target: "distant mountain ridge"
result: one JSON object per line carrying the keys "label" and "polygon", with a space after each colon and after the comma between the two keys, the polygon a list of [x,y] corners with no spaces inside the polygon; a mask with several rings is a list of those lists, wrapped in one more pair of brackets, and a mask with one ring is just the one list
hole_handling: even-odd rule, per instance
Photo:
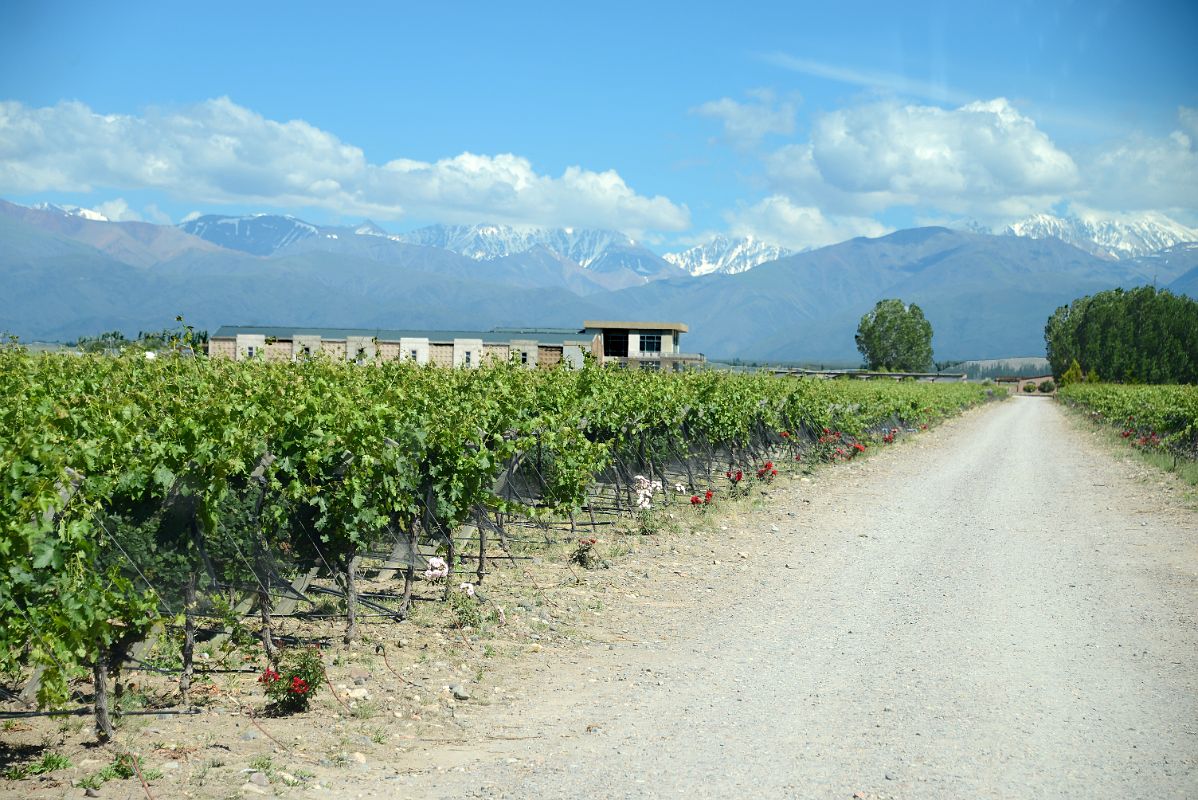
{"label": "distant mountain ridge", "polygon": [[204,215],[182,223],[178,226],[181,230],[223,247],[262,256],[269,256],[295,242],[321,235],[318,227],[293,217],[261,214],[246,216]]}
{"label": "distant mountain ridge", "polygon": [[400,241],[445,249],[479,260],[491,260],[510,257],[541,247],[572,261],[585,269],[610,274],[624,273],[631,278],[630,285],[679,276],[678,268],[623,233],[599,229],[553,228],[518,228],[506,225],[484,224],[466,226],[437,224],[394,237]]}
{"label": "distant mountain ridge", "polygon": [[[626,237],[544,236],[526,250],[481,260],[433,245],[406,242],[368,221],[353,227],[318,226],[286,216],[196,218],[180,227],[139,222],[105,222],[55,209],[34,209],[0,201],[0,329],[26,338],[63,340],[116,328],[131,333],[163,327],[181,313],[197,327],[213,329],[223,324],[457,328],[579,325],[583,319],[668,319],[689,323],[683,349],[711,356],[793,360],[854,360],[853,333],[860,316],[882,297],[899,297],[921,304],[934,328],[937,359],[988,358],[1041,353],[1043,323],[1057,306],[1102,289],[1153,284],[1198,297],[1198,243],[1181,243],[1146,256],[1118,259],[1099,257],[1055,238],[985,234],[934,227],[904,230],[876,239],[860,238],[763,262],[749,269],[693,276]],[[566,248],[570,237],[595,255],[586,268],[543,242]],[[655,281],[645,278],[664,263],[667,268]],[[715,249],[694,263],[715,263]]]}
{"label": "distant mountain ridge", "polygon": [[1038,239],[1053,237],[1099,257],[1113,259],[1125,259],[1145,256],[1182,243],[1198,241],[1198,229],[1188,227],[1160,214],[1150,213],[1131,218],[1115,219],[1084,219],[1076,216],[1060,217],[1047,214],[1034,215],[1006,227],[1003,234]]}
{"label": "distant mountain ridge", "polygon": [[713,274],[736,274],[747,271],[761,264],[791,255],[794,251],[779,246],[766,243],[752,237],[731,238],[718,233],[707,241],[678,253],[666,253],[663,258],[693,276]]}
{"label": "distant mountain ridge", "polygon": [[77,217],[92,221],[106,222],[110,221],[108,217],[98,211],[77,206],[65,206],[49,203],[38,203],[30,207],[35,210],[44,211],[52,213],[60,213],[66,216]]}

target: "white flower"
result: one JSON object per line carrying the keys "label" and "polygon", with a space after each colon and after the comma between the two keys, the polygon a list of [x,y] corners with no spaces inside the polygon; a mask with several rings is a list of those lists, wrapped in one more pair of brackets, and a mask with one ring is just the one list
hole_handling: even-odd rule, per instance
{"label": "white flower", "polygon": [[674,488],[676,492],[681,494],[687,491],[686,487],[682,483],[677,483]]}
{"label": "white flower", "polygon": [[428,561],[428,568],[424,574],[425,579],[431,581],[439,580],[448,576],[449,570],[448,564],[443,558],[433,556]]}
{"label": "white flower", "polygon": [[651,509],[651,501],[656,489],[656,485],[642,475],[636,475],[634,479],[636,500],[634,504],[636,508],[643,510]]}
{"label": "white flower", "polygon": [[467,596],[474,597],[475,595],[475,585],[469,582],[465,582],[459,585],[459,589],[464,592]]}

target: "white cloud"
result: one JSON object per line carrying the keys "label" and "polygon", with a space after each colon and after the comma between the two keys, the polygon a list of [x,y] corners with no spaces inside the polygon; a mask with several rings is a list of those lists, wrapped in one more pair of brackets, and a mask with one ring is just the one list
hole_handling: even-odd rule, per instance
{"label": "white cloud", "polygon": [[142,216],[128,206],[127,202],[122,198],[117,198],[101,203],[95,206],[94,210],[98,212],[111,221],[142,221]]}
{"label": "white cloud", "polygon": [[573,165],[557,177],[538,174],[527,159],[511,154],[488,155],[464,154],[430,163],[400,158],[383,165],[368,163],[362,150],[301,120],[276,122],[221,97],[171,112],[151,110],[140,116],[102,115],[75,101],[37,109],[17,102],[0,102],[0,191],[17,195],[51,191],[87,192],[97,189],[157,189],[178,198],[205,203],[259,204],[285,208],[318,207],[341,213],[395,219],[411,211],[449,222],[491,221],[518,224],[607,227],[636,234],[648,230],[677,231],[689,226],[689,210],[663,197],[638,195],[615,171],[595,172]]}
{"label": "white cloud", "polygon": [[1198,208],[1198,109],[1181,106],[1178,113],[1180,128],[1163,137],[1135,136],[1103,149],[1084,163],[1089,185],[1079,196],[1086,205],[1117,212],[1167,209],[1184,216]]}
{"label": "white cloud", "polygon": [[158,205],[150,202],[143,210],[143,214],[146,220],[156,224],[171,224],[171,219],[169,215],[157,206]]}
{"label": "white cloud", "polygon": [[1048,208],[1079,183],[1078,169],[1072,158],[1035,127],[1035,123],[1002,99],[970,103],[955,109],[885,102],[832,111],[817,118],[809,142],[780,148],[767,161],[767,173],[775,189],[802,203],[823,205],[839,213],[870,213],[898,206],[937,208],[946,212],[987,218],[1015,216]]}
{"label": "white cloud", "polygon": [[754,146],[768,134],[793,134],[796,105],[793,100],[776,101],[773,91],[762,89],[748,92],[755,102],[742,103],[727,97],[705,103],[691,110],[693,114],[722,121],[724,138],[735,146],[745,148]]}
{"label": "white cloud", "polygon": [[817,207],[797,205],[782,195],[773,195],[754,204],[725,214],[733,236],[752,236],[760,240],[797,250],[833,244],[858,236],[877,237],[893,230],[868,217],[852,216],[828,216]]}

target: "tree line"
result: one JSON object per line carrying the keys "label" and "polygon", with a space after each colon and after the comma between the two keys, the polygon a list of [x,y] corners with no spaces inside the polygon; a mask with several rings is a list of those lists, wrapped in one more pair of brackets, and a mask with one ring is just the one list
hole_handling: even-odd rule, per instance
{"label": "tree line", "polygon": [[1172,384],[1198,383],[1198,301],[1153,287],[1142,287],[1129,290],[1118,288],[1083,297],[1057,309],[1048,320],[1044,331],[1048,359],[1054,375],[1059,381],[1075,362],[1089,379],[1127,383]]}

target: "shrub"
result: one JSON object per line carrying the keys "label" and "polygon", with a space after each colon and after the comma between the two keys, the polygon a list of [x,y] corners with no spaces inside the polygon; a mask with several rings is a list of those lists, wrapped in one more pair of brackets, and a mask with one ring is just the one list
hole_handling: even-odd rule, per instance
{"label": "shrub", "polygon": [[1082,382],[1083,378],[1082,369],[1076,358],[1074,358],[1067,370],[1062,374],[1061,379],[1062,386]]}
{"label": "shrub", "polygon": [[462,628],[466,627],[479,628],[483,622],[478,599],[465,591],[457,591],[449,594],[449,606],[457,627]]}
{"label": "shrub", "polygon": [[1036,392],[1036,387],[1033,383],[1028,383],[1023,386],[1023,391],[1030,394]]}
{"label": "shrub", "polygon": [[597,554],[594,549],[598,540],[594,538],[585,537],[577,540],[577,544],[575,549],[570,556],[570,562],[589,570],[598,564]]}
{"label": "shrub", "polygon": [[1051,393],[1056,389],[1055,383],[1050,378],[1041,382],[1038,386],[1039,392],[1047,394],[1047,393]]}
{"label": "shrub", "polygon": [[267,696],[272,700],[272,711],[284,714],[307,710],[311,698],[325,681],[325,670],[318,648],[294,648],[282,651],[278,660],[278,670],[267,668],[259,678],[259,682],[264,684]]}

